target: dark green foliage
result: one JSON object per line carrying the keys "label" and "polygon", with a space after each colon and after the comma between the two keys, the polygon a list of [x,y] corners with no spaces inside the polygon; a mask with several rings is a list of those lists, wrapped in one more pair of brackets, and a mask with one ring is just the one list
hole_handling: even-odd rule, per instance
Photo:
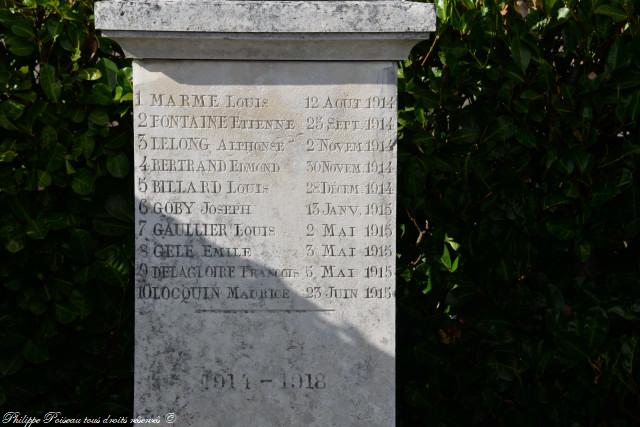
{"label": "dark green foliage", "polygon": [[414,51],[413,59],[402,66],[400,84],[400,199],[399,320],[400,417],[404,426],[640,426],[640,239],[638,156],[640,152],[640,2],[628,0],[540,0],[533,2],[437,1],[439,28],[434,38]]}
{"label": "dark green foliage", "polygon": [[[399,423],[403,426],[628,426],[640,424],[640,318],[640,253],[638,207],[638,157],[640,153],[640,3],[629,0],[546,0],[508,3],[439,0],[437,35],[416,49],[411,60],[401,66],[400,84],[398,317]],[[94,33],[91,25],[92,1],[0,0],[0,296],[0,408],[26,411],[59,410],[69,415],[130,415],[132,396],[132,265],[133,251],[130,69],[115,45]]]}
{"label": "dark green foliage", "polygon": [[129,414],[132,391],[132,296],[130,279],[133,251],[133,183],[128,175],[131,146],[131,69],[111,42],[96,35],[89,24],[93,10],[93,1],[26,0],[22,1],[0,0],[0,245],[2,253],[0,268],[0,408],[32,411],[58,410],[70,414]]}

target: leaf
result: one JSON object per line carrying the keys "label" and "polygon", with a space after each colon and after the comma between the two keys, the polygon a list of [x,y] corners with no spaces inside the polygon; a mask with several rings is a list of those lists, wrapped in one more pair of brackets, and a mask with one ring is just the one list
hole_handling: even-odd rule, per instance
{"label": "leaf", "polygon": [[88,231],[81,229],[76,229],[71,232],[70,247],[73,252],[73,256],[79,263],[84,264],[88,263],[95,243],[91,235]]}
{"label": "leaf", "polygon": [[28,340],[25,344],[23,348],[22,354],[25,359],[26,360],[32,363],[38,364],[49,360],[49,353],[45,343],[32,340]]}
{"label": "leaf", "polygon": [[430,274],[427,278],[427,284],[425,288],[423,288],[422,293],[425,295],[432,291],[433,285]]}
{"label": "leaf", "polygon": [[627,20],[627,16],[626,12],[622,9],[615,6],[611,5],[604,4],[597,7],[594,11],[595,14],[603,15],[607,16],[611,18],[617,22],[621,22]]}
{"label": "leaf", "polygon": [[120,102],[124,89],[123,90],[122,86],[116,86],[115,91],[114,98],[113,96],[113,101],[118,102]]}
{"label": "leaf", "polygon": [[70,113],[69,118],[75,123],[80,123],[84,121],[86,117],[86,110],[80,106],[76,106],[73,110],[68,113]]}
{"label": "leaf", "polygon": [[640,71],[630,70],[625,70],[625,73],[615,82],[617,87],[621,89],[628,89],[640,86]]}
{"label": "leaf", "polygon": [[631,184],[633,181],[633,175],[632,171],[626,168],[623,168],[622,170],[620,179],[617,185],[618,187],[622,187]]}
{"label": "leaf", "polygon": [[62,85],[56,80],[55,69],[54,67],[48,64],[40,64],[40,85],[43,91],[48,99],[53,102],[56,102],[60,99]]}
{"label": "leaf", "polygon": [[526,71],[529,65],[532,56],[530,51],[526,48],[522,47],[520,49],[519,60],[519,64],[522,70],[522,71]]}
{"label": "leaf", "polygon": [[15,151],[11,150],[9,150],[4,152],[0,152],[0,163],[6,162],[10,162],[15,159],[18,155]]}
{"label": "leaf", "polygon": [[547,287],[549,294],[549,299],[552,307],[554,311],[558,312],[562,311],[565,305],[565,300],[562,293],[558,287],[553,284],[548,284]]}
{"label": "leaf", "polygon": [[50,16],[47,20],[45,26],[50,37],[55,41],[61,33],[63,29],[63,24],[61,19],[56,16]]}
{"label": "leaf", "polygon": [[91,311],[90,305],[86,297],[82,293],[77,290],[71,292],[69,297],[69,301],[74,308],[79,317],[82,318],[86,317]]}
{"label": "leaf", "polygon": [[451,135],[450,140],[452,143],[459,144],[467,144],[472,143],[477,141],[480,135],[480,131],[477,127],[473,126],[466,126],[457,130]]}
{"label": "leaf", "polygon": [[[630,64],[633,55],[626,44],[623,43],[621,39],[617,39],[611,46],[608,53],[607,58],[607,64],[611,71],[620,69],[629,64]],[[620,93],[612,94],[613,98],[614,96],[615,101],[619,101]]]}
{"label": "leaf", "polygon": [[96,68],[85,68],[87,69],[82,69],[78,74],[78,78],[82,79],[83,80],[92,81],[100,79],[102,76],[102,74],[100,70]]}
{"label": "leaf", "polygon": [[46,169],[51,172],[54,172],[60,169],[64,165],[66,152],[65,148],[62,144],[58,143],[54,143],[50,150],[49,149],[47,153],[48,157],[47,160]]}
{"label": "leaf", "polygon": [[436,0],[436,14],[439,19],[439,21],[443,23],[448,21],[449,20],[448,9],[449,0]]}
{"label": "leaf", "polygon": [[24,287],[18,296],[17,301],[18,307],[37,316],[45,313],[48,307],[48,295],[43,288],[37,289],[26,287]]}
{"label": "leaf", "polygon": [[97,233],[102,235],[109,236],[120,236],[127,235],[132,232],[132,227],[128,223],[124,223],[119,221],[115,221],[108,219],[104,219],[100,218],[93,221],[93,225]]}
{"label": "leaf", "polygon": [[18,237],[19,236],[14,236],[9,239],[5,244],[5,248],[11,253],[17,253],[24,249],[25,245],[25,243],[24,238]]}
{"label": "leaf", "polygon": [[105,106],[111,105],[113,101],[113,97],[111,88],[107,84],[103,83],[96,83],[92,88],[86,100],[87,103]]}
{"label": "leaf", "polygon": [[532,56],[530,51],[526,47],[522,46],[519,38],[515,37],[511,45],[511,51],[513,60],[518,64],[523,72],[525,72],[529,65]]}
{"label": "leaf", "polygon": [[52,180],[51,176],[48,171],[39,171],[38,174],[38,185],[37,187],[38,191],[42,191],[46,189],[47,187],[51,185],[52,181]]}
{"label": "leaf", "polygon": [[99,64],[103,69],[103,74],[106,78],[110,91],[114,89],[117,83],[117,79],[118,69],[117,65],[112,61],[106,58],[101,58]]}
{"label": "leaf", "polygon": [[629,102],[628,111],[628,115],[631,120],[634,121],[640,117],[640,90],[637,90],[631,98]]}
{"label": "leaf", "polygon": [[66,305],[56,304],[55,307],[55,317],[58,322],[62,324],[68,324],[74,321],[77,317],[77,313]]}
{"label": "leaf", "polygon": [[405,268],[400,275],[400,277],[404,279],[407,283],[411,281],[412,279],[412,273],[410,269],[409,268]]}
{"label": "leaf", "polygon": [[76,62],[80,59],[82,55],[81,51],[79,47],[75,47],[74,49],[73,47],[73,53],[70,59],[71,59],[72,62]]}
{"label": "leaf", "polygon": [[457,256],[454,260],[451,267],[450,272],[455,272],[458,268],[459,264],[460,256]]}
{"label": "leaf", "polygon": [[636,356],[638,344],[638,337],[634,336],[629,338],[623,343],[621,348],[620,353],[622,357],[622,366],[625,371],[630,375],[631,375],[634,369],[634,360],[638,360],[637,356]]}
{"label": "leaf", "polygon": [[507,116],[499,116],[495,122],[491,123],[490,130],[484,137],[486,140],[490,140],[496,137],[505,140],[510,138],[517,132],[517,128],[515,127],[511,118]]}
{"label": "leaf", "polygon": [[60,230],[68,227],[73,224],[73,215],[66,213],[58,213],[54,212],[47,215],[46,221],[49,226],[50,230]]}
{"label": "leaf", "polygon": [[49,230],[48,226],[44,220],[38,219],[32,219],[28,221],[26,228],[26,235],[31,238],[37,240],[41,240],[45,238]]}
{"label": "leaf", "polygon": [[28,103],[33,103],[37,98],[37,94],[33,91],[29,91],[25,92],[15,93],[16,98],[17,98]]}
{"label": "leaf", "polygon": [[0,126],[5,129],[8,130],[17,130],[17,128],[6,116],[1,110],[0,112]]}
{"label": "leaf", "polygon": [[569,205],[573,202],[565,196],[561,194],[549,194],[543,201],[543,206],[542,206],[544,210],[555,210],[554,208],[565,205]]}
{"label": "leaf", "polygon": [[451,271],[452,265],[452,264],[449,251],[446,245],[444,247],[443,253],[440,259],[440,261],[447,269],[447,270]]}
{"label": "leaf", "polygon": [[458,251],[460,247],[460,244],[458,243],[451,237],[446,234],[445,233],[445,237],[444,241],[455,251]]}
{"label": "leaf", "polygon": [[15,121],[20,118],[23,113],[25,109],[25,105],[22,104],[13,100],[6,100],[1,103],[2,110],[10,120]]}
{"label": "leaf", "polygon": [[0,9],[0,23],[4,24],[6,27],[10,27],[11,24],[16,22],[20,19],[19,15],[14,13],[8,8],[2,8],[4,9]]}
{"label": "leaf", "polygon": [[547,231],[555,237],[560,240],[568,240],[574,237],[576,233],[573,229],[571,223],[567,221],[557,220],[551,220],[545,223]]}
{"label": "leaf", "polygon": [[536,148],[537,144],[537,142],[534,136],[530,133],[523,130],[519,129],[516,134],[516,140],[522,145],[527,148],[532,149]]}
{"label": "leaf", "polygon": [[95,143],[93,138],[87,134],[83,134],[76,139],[76,144],[78,149],[83,156],[88,160],[90,159],[95,147]]}
{"label": "leaf", "polygon": [[569,8],[565,7],[561,7],[563,8],[558,9],[557,16],[558,21],[562,21],[567,19],[571,16],[571,12]]}
{"label": "leaf", "polygon": [[42,323],[40,330],[40,335],[45,338],[53,337],[57,335],[58,331],[56,325],[51,318],[46,318]]}
{"label": "leaf", "polygon": [[11,356],[4,354],[0,356],[0,376],[7,376],[12,375],[20,371],[23,365],[22,357],[18,354]]}
{"label": "leaf", "polygon": [[20,37],[27,38],[33,38],[35,35],[33,31],[33,28],[27,20],[23,22],[19,22],[11,26],[11,31],[15,34]]}
{"label": "leaf", "polygon": [[587,242],[582,242],[578,244],[577,249],[578,258],[579,258],[581,262],[585,262],[590,258],[591,252],[591,247],[589,243]]}
{"label": "leaf", "polygon": [[15,217],[21,221],[26,222],[31,220],[31,216],[25,207],[21,199],[16,197],[9,200],[8,204],[10,208],[11,212]]}
{"label": "leaf", "polygon": [[117,155],[109,158],[106,165],[107,169],[111,175],[117,178],[121,178],[125,177],[128,173],[129,167],[129,163],[127,155],[123,153]]}
{"label": "leaf", "polygon": [[108,124],[109,122],[109,117],[106,111],[99,109],[95,109],[90,112],[90,113],[88,118],[90,122],[100,126],[104,126]]}
{"label": "leaf", "polygon": [[17,56],[28,56],[32,54],[34,50],[34,44],[24,39],[14,36],[5,36],[4,40],[7,45],[10,52]]}
{"label": "leaf", "polygon": [[591,161],[591,157],[583,145],[577,145],[571,149],[571,156],[577,165],[580,172],[585,173]]}
{"label": "leaf", "polygon": [[41,135],[41,142],[44,147],[52,147],[56,143],[58,138],[57,136],[57,132],[53,126],[48,125],[43,128]]}
{"label": "leaf", "polygon": [[599,206],[604,204],[613,198],[619,195],[621,190],[616,184],[610,182],[606,182],[594,188],[593,187],[592,198],[592,202],[591,202],[593,206]]}
{"label": "leaf", "polygon": [[535,90],[527,89],[522,93],[520,97],[523,99],[530,101],[539,100],[544,98],[543,94],[536,91]]}
{"label": "leaf", "polygon": [[416,106],[414,113],[415,113],[415,117],[419,124],[424,124],[426,120],[425,113],[424,109],[418,106],[417,108]]}
{"label": "leaf", "polygon": [[113,217],[121,221],[125,222],[129,222],[134,220],[133,207],[127,202],[123,196],[119,194],[115,194],[110,196],[107,200],[105,204],[105,208],[107,212]]}
{"label": "leaf", "polygon": [[72,186],[73,191],[80,195],[88,195],[92,193],[94,188],[94,178],[91,174],[87,169],[82,169],[77,172],[72,181],[71,188]]}

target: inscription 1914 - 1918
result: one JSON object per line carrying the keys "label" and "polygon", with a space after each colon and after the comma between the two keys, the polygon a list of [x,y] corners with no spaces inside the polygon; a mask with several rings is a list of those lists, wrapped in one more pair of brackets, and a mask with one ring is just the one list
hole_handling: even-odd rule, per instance
{"label": "inscription 1914 - 1918", "polygon": [[[354,409],[370,400],[370,390],[388,388],[393,395],[394,368],[395,288],[396,102],[394,65],[370,64],[357,71],[365,74],[361,82],[329,78],[321,86],[310,80],[293,86],[279,83],[292,64],[269,63],[248,68],[240,64],[225,64],[230,74],[221,73],[205,86],[171,77],[180,74],[174,63],[135,63],[136,198],[137,372],[150,372],[150,378],[136,378],[136,407],[147,411],[176,409],[186,396],[213,402],[214,408],[189,404],[190,418],[204,420],[214,411],[229,425],[256,425],[247,421],[259,413],[267,418],[260,426],[277,426],[278,412],[264,415],[264,406],[276,408],[279,401],[287,401],[286,416],[297,420],[305,410],[317,426],[337,425],[323,420],[322,412],[341,401],[352,401]],[[392,400],[357,409],[360,419],[387,419]],[[330,76],[354,75],[354,69],[342,75],[344,64],[327,63]],[[256,78],[271,79],[268,84],[256,86],[249,83]],[[304,75],[304,63],[294,66]],[[203,62],[200,67],[215,67],[214,63]],[[236,66],[245,79],[233,74]]]}

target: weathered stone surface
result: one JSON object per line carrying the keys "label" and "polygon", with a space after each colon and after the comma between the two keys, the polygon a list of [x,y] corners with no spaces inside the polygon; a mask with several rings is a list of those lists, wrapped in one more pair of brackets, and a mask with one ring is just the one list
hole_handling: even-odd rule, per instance
{"label": "weathered stone surface", "polygon": [[96,27],[117,41],[134,61],[136,196],[136,300],[135,415],[156,418],[172,412],[177,426],[264,427],[391,427],[395,425],[395,304],[396,70],[393,60],[405,58],[411,47],[435,28],[434,5],[401,1],[232,1],[113,0],[96,3]]}
{"label": "weathered stone surface", "polygon": [[110,0],[96,3],[96,28],[102,29],[104,34],[118,41],[128,56],[134,58],[292,60],[394,60],[406,58],[412,46],[428,37],[435,27],[435,12],[432,4],[396,1],[234,1]]}
{"label": "weathered stone surface", "polygon": [[269,427],[387,427],[395,425],[395,258],[396,136],[396,71],[394,62],[357,62],[135,61],[136,271],[135,415],[158,416],[175,412],[178,426]]}
{"label": "weathered stone surface", "polygon": [[131,0],[110,0],[96,3],[96,27],[105,30],[181,32],[248,33],[399,33],[405,32],[427,33],[435,28],[435,15],[431,4],[402,1],[269,1],[153,0],[138,1]]}

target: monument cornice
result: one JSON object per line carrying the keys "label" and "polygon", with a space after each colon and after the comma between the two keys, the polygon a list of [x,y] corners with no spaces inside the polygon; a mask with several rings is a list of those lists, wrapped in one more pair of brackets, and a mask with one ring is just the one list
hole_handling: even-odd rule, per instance
{"label": "monument cornice", "polygon": [[110,0],[96,3],[95,18],[96,28],[119,43],[129,57],[153,59],[288,60],[399,60],[407,57],[410,50],[417,42],[427,39],[435,27],[435,12],[432,4],[399,0],[339,1],[274,1],[146,0],[142,1],[124,0]]}

